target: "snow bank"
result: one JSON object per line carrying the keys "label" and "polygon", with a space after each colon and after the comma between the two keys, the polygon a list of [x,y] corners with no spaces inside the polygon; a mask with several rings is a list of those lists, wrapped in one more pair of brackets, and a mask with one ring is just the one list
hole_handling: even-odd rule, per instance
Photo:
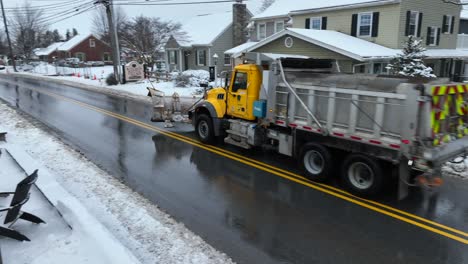
{"label": "snow bank", "polygon": [[0,130],[9,131],[9,143],[19,146],[56,176],[59,183],[70,193],[74,196],[127,248],[143,263],[232,263],[231,259],[224,254],[217,251],[188,229],[182,224],[177,222],[168,215],[161,211],[153,204],[99,168],[81,154],[73,150],[55,136],[50,134],[47,128],[37,121],[8,107],[4,103],[0,103]]}
{"label": "snow bank", "polygon": [[208,84],[210,76],[209,72],[204,70],[188,70],[183,72],[176,76],[175,77],[176,86],[181,87],[200,87],[201,84]]}
{"label": "snow bank", "polygon": [[[25,75],[32,75],[44,77],[57,80],[63,80],[93,86],[98,90],[102,90],[102,88],[112,89],[116,91],[121,91],[139,96],[147,96],[147,87],[153,87],[164,92],[166,96],[171,96],[175,93],[178,93],[182,97],[191,98],[195,97],[200,98],[203,90],[199,87],[201,82],[208,82],[209,74],[207,71],[187,71],[181,74],[189,81],[182,86],[176,85],[176,81],[164,82],[159,82],[147,79],[137,82],[131,82],[124,84],[112,86],[106,85],[105,80],[106,77],[113,72],[113,66],[79,68],[58,67],[45,63],[41,63],[30,72],[25,72],[19,73]],[[176,73],[174,78],[182,75]]]}

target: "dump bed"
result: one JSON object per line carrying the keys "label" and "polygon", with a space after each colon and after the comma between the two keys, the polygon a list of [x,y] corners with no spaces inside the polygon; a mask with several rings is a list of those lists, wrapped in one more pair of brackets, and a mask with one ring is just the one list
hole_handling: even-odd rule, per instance
{"label": "dump bed", "polygon": [[[468,132],[466,125],[468,120],[467,109],[468,90],[466,85],[460,84],[442,84],[435,82],[423,84],[415,82],[409,83],[407,79],[389,78],[364,75],[327,74],[284,69],[286,81],[278,74],[272,71],[269,75],[268,106],[267,120],[278,126],[289,127],[377,146],[396,150],[405,149],[408,153],[410,145],[417,141],[419,148],[411,148],[412,154],[422,155],[429,149],[437,149],[463,138]],[[449,152],[446,157],[451,157],[453,152]],[[456,152],[465,152],[463,148]]]}

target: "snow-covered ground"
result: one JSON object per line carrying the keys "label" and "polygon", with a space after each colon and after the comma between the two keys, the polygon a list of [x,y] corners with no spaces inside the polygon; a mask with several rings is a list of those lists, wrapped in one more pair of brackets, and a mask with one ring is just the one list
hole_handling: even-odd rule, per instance
{"label": "snow-covered ground", "polygon": [[[0,101],[0,131],[8,131],[8,144],[22,149],[39,163],[46,167],[56,178],[57,182],[72,195],[78,199],[95,218],[101,223],[135,256],[143,263],[233,263],[230,258],[214,249],[182,224],[177,222],[153,204],[95,165],[81,154],[65,144],[44,126],[30,117],[19,113]],[[43,243],[51,242],[50,246],[35,247],[33,243],[18,243],[8,249],[13,256],[18,256],[22,254],[38,254],[44,257],[68,256],[67,263],[86,263],[81,254],[86,254],[89,244],[81,238],[79,232],[76,236],[63,228],[63,224],[57,224],[57,230],[52,231],[51,237],[44,238]],[[43,261],[33,262],[28,256],[10,258],[8,263],[58,263]],[[42,226],[34,226],[31,232],[48,232],[42,230],[56,226],[51,224]],[[32,203],[31,211],[36,212]],[[32,200],[38,200],[35,194]],[[104,261],[99,263],[108,263]]]}
{"label": "snow-covered ground", "polygon": [[[105,78],[114,71],[112,66],[94,67],[79,68],[61,67],[56,67],[53,65],[45,63],[41,63],[30,71],[25,72],[21,72],[21,74],[26,74],[44,76],[48,78],[64,80],[75,82],[88,85],[124,91],[138,95],[146,96],[148,92],[147,87],[153,87],[164,92],[166,96],[171,96],[176,92],[183,97],[195,97],[199,98],[201,96],[202,88],[198,87],[176,87],[175,82],[157,82],[154,80],[151,81],[147,79],[137,82],[130,82],[125,84],[112,86],[106,84]],[[10,68],[8,72],[12,72]]]}

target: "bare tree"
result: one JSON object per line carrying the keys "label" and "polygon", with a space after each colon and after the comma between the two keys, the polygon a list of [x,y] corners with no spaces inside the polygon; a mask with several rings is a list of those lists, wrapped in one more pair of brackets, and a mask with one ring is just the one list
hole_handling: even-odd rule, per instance
{"label": "bare tree", "polygon": [[37,38],[45,32],[47,28],[47,24],[45,23],[43,14],[42,10],[33,8],[27,1],[24,5],[14,11],[13,12],[13,16],[10,20],[10,24],[12,25],[12,30],[15,48],[18,54],[22,55],[27,60],[29,60],[33,54],[33,49],[40,47],[40,43],[37,42]]}
{"label": "bare tree", "polygon": [[276,0],[263,0],[262,3],[261,7],[260,7],[259,11],[262,12],[264,11],[272,5],[275,1]]}
{"label": "bare tree", "polygon": [[8,50],[8,47],[6,42],[6,38],[2,32],[0,32],[0,55],[4,55],[7,54]]}
{"label": "bare tree", "polygon": [[[109,28],[106,11],[104,6],[98,6],[95,11],[93,15],[92,22],[92,32],[102,40],[106,42],[106,43],[110,43],[111,41],[109,33]],[[117,33],[120,36],[123,32],[123,28],[125,23],[127,23],[128,19],[125,13],[123,8],[120,6],[114,6],[114,16]]]}
{"label": "bare tree", "polygon": [[172,34],[180,38],[184,38],[187,35],[181,29],[181,24],[170,21],[164,21],[159,18],[154,18],[142,16],[139,16],[124,24],[123,32],[120,36],[122,42],[122,46],[137,52],[147,64],[152,64],[163,47]]}

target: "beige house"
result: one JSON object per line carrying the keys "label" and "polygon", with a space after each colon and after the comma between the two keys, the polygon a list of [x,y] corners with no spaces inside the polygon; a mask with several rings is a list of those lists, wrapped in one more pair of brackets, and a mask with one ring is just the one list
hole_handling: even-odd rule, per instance
{"label": "beige house", "polygon": [[[382,47],[381,51],[389,49],[399,53],[408,36],[412,35],[422,39],[424,46],[428,49],[426,63],[434,69],[434,73],[441,77],[452,77],[456,80],[464,70],[464,60],[468,58],[468,51],[457,49],[457,38],[459,30],[461,6],[445,3],[441,0],[333,0],[321,1],[299,0],[277,0],[273,5],[262,13],[253,17],[250,26],[250,39],[258,44],[243,51],[306,55],[315,58],[321,58],[334,59],[344,65],[343,70],[350,72],[358,72],[379,74],[386,72],[385,66],[390,60],[387,52],[363,59],[340,51],[356,39]],[[339,39],[326,41],[324,46],[324,36],[317,31],[331,31],[333,36],[341,34]],[[307,29],[316,33],[304,31],[298,32],[281,32],[286,28]],[[288,47],[286,39],[293,44]]]}

